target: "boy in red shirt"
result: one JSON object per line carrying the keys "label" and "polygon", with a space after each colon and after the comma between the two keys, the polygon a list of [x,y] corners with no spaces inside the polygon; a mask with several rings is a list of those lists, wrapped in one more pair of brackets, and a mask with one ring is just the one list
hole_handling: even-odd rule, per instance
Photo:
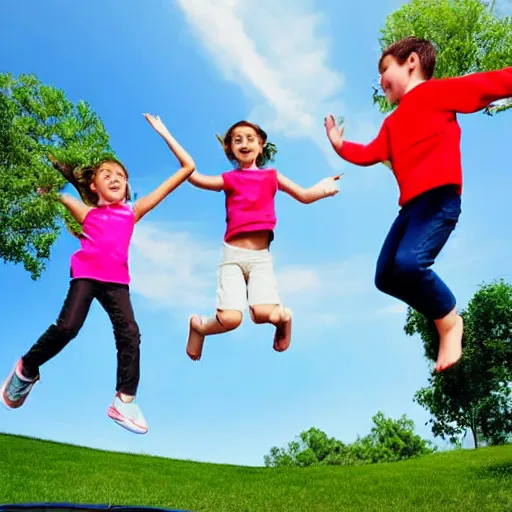
{"label": "boy in red shirt", "polygon": [[457,362],[462,354],[463,320],[457,313],[455,296],[436,273],[430,268],[456,226],[461,210],[462,176],[460,146],[461,131],[456,118],[456,113],[473,113],[500,99],[512,97],[512,67],[494,71],[477,73],[455,78],[433,79],[437,53],[430,42],[415,37],[408,37],[393,44],[384,51],[379,62],[382,88],[390,104],[400,104],[385,120],[377,137],[366,146],[343,140],[343,128],[338,129],[332,115],[324,120],[327,135],[334,149],[343,159],[360,166],[389,163],[397,180],[400,192],[399,205],[401,209],[385,240],[377,263],[375,283],[379,290],[401,300],[433,321],[437,327],[440,342],[436,371],[443,371]]}

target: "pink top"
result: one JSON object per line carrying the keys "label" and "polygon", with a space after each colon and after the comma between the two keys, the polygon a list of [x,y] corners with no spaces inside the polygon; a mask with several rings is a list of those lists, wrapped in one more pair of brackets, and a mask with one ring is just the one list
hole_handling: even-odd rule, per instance
{"label": "pink top", "polygon": [[127,284],[131,281],[128,266],[128,252],[135,222],[133,208],[125,202],[111,205],[104,205],[92,208],[86,215],[83,225],[83,235],[80,240],[81,248],[72,255],[71,262],[71,275],[72,279],[81,278],[88,278],[100,281]]}
{"label": "pink top", "polygon": [[275,213],[274,198],[278,188],[277,171],[272,168],[265,169],[250,169],[242,170],[238,169],[222,173],[226,198],[226,220],[227,226],[224,241],[228,240],[239,233],[266,230],[273,231],[277,221]]}

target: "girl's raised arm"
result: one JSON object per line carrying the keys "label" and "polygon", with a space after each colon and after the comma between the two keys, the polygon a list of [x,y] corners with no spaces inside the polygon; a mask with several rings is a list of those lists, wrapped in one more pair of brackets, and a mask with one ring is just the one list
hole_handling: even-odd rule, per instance
{"label": "girl's raised arm", "polygon": [[280,173],[278,173],[278,182],[280,190],[288,194],[298,201],[304,204],[310,204],[324,198],[336,195],[338,191],[337,181],[341,178],[342,174],[325,178],[309,188],[304,188],[291,180]]}
{"label": "girl's raised arm", "polygon": [[185,149],[175,140],[158,116],[153,116],[148,114],[144,114],[146,118],[156,132],[160,134],[177,158],[182,167],[152,192],[146,196],[136,201],[134,208],[136,223],[146,214],[155,207],[180,185],[189,178],[195,169],[195,162]]}
{"label": "girl's raised arm", "polygon": [[83,203],[82,201],[76,199],[70,195],[66,194],[61,194],[59,197],[61,202],[68,210],[74,218],[78,223],[82,224],[87,214],[91,208]]}
{"label": "girl's raised arm", "polygon": [[188,180],[191,184],[199,188],[206,190],[219,192],[223,190],[224,186],[224,182],[222,176],[218,175],[214,176],[207,176],[194,171]]}

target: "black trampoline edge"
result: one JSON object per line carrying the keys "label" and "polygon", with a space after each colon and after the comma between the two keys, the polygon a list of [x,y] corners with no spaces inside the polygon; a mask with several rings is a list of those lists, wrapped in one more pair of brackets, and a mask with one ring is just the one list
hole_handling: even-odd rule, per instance
{"label": "black trampoline edge", "polygon": [[101,504],[85,504],[79,503],[53,502],[44,502],[38,503],[34,503],[0,504],[0,512],[21,511],[52,509],[63,510],[67,509],[75,511],[90,511],[127,512],[192,512],[192,511],[146,506],[117,505]]}

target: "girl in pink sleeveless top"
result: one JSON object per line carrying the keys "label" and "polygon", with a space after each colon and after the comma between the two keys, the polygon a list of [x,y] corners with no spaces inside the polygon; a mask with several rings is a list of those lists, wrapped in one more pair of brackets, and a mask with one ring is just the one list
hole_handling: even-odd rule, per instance
{"label": "girl in pink sleeveless top", "polygon": [[338,193],[337,182],[341,175],[326,178],[310,188],[304,189],[273,168],[264,168],[267,161],[272,159],[275,148],[273,144],[267,143],[267,135],[258,125],[245,121],[241,121],[230,127],[222,141],[224,151],[229,161],[236,165],[234,169],[217,176],[205,176],[195,171],[188,180],[198,188],[225,193],[226,223],[223,250],[218,276],[216,315],[210,318],[194,315],[190,318],[187,354],[192,360],[199,360],[202,354],[203,344],[206,336],[223,333],[236,329],[242,323],[242,314],[248,303],[252,319],[256,323],[270,323],[276,327],[273,348],[279,352],[285,351],[291,343],[291,311],[282,306],[269,248],[277,221],[274,204],[275,194],[279,189],[305,205]]}
{"label": "girl in pink sleeveless top", "polygon": [[157,133],[161,135],[179,161],[181,168],[150,194],[132,203],[128,183],[128,173],[119,161],[107,160],[74,176],[64,164],[53,163],[77,187],[85,203],[67,195],[61,196],[61,201],[84,229],[79,237],[81,248],[71,256],[71,280],[69,290],[60,314],[55,324],[51,325],[27,353],[20,358],[0,391],[0,397],[9,408],[18,408],[23,404],[33,386],[39,379],[39,370],[42,365],[59,353],[78,333],[84,323],[93,300],[97,299],[109,316],[114,330],[117,352],[117,381],[115,397],[108,410],[108,416],[120,425],[133,432],[143,434],[148,430],[147,423],[135,399],[139,381],[140,333],[132,308],[129,289],[130,277],[128,265],[129,247],[135,223],[162,201],[191,175],[195,168],[195,162],[171,135],[159,117],[146,114],[146,118]]}

